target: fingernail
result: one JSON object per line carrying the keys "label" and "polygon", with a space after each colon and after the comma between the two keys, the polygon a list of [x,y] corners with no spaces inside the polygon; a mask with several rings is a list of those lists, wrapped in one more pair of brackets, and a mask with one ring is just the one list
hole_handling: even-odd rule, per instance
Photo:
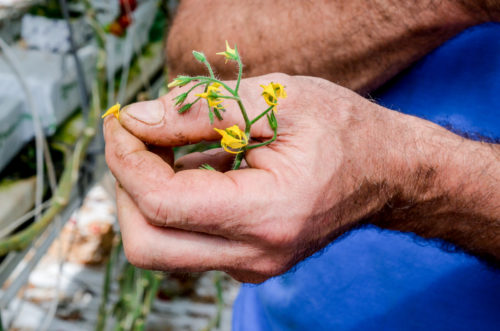
{"label": "fingernail", "polygon": [[149,101],[132,104],[126,107],[121,112],[145,124],[150,125],[154,125],[159,123],[163,120],[164,112],[164,108],[160,101]]}

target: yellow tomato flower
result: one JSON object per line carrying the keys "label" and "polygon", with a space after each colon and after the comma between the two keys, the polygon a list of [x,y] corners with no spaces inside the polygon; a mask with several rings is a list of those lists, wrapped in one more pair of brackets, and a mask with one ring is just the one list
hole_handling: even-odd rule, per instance
{"label": "yellow tomato flower", "polygon": [[208,87],[206,92],[200,94],[196,94],[196,96],[206,99],[209,105],[209,107],[221,108],[220,104],[223,100],[219,99],[220,88],[221,84],[215,82],[211,84]]}
{"label": "yellow tomato flower", "polygon": [[242,148],[248,145],[248,138],[245,133],[236,125],[230,127],[223,130],[215,128],[213,129],[222,135],[221,144],[225,151],[233,154],[237,154],[242,152]]}
{"label": "yellow tomato flower", "polygon": [[278,83],[275,83],[271,82],[271,84],[275,92],[276,97],[279,98],[286,98],[287,96],[286,92],[283,85]]}
{"label": "yellow tomato flower", "polygon": [[228,60],[236,60],[238,59],[238,55],[235,46],[235,49],[232,49],[229,45],[228,41],[226,39],[226,50],[223,52],[216,53],[216,55],[221,55],[225,56],[226,60],[226,64]]}
{"label": "yellow tomato flower", "polygon": [[271,84],[267,85],[260,85],[264,90],[263,89],[262,96],[263,96],[265,101],[269,106],[273,106],[273,110],[274,110],[278,102],[276,94],[271,82]]}
{"label": "yellow tomato flower", "polygon": [[107,110],[102,116],[102,118],[104,118],[110,115],[114,115],[118,120],[119,118],[119,114],[121,106],[119,103],[116,103],[116,104]]}
{"label": "yellow tomato flower", "polygon": [[286,92],[282,84],[276,83],[271,82],[270,84],[266,85],[260,85],[264,90],[263,89],[262,96],[263,96],[265,101],[269,106],[273,106],[273,111],[276,111],[276,107],[278,103],[278,98],[286,98],[287,96]]}

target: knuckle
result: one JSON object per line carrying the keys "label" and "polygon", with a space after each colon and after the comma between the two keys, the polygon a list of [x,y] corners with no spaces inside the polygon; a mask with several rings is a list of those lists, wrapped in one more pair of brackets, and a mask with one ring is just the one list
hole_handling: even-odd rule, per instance
{"label": "knuckle", "polygon": [[283,248],[287,248],[291,247],[295,245],[300,234],[300,231],[295,227],[289,225],[283,224],[274,224],[272,228],[262,234],[262,237],[265,243],[266,243],[272,247]]}
{"label": "knuckle", "polygon": [[127,259],[131,264],[139,268],[144,269],[151,269],[152,264],[149,257],[144,250],[142,245],[136,244],[137,240],[131,240],[127,241],[124,241],[124,252]]}
{"label": "knuckle", "polygon": [[139,207],[145,214],[152,224],[160,226],[164,226],[167,225],[168,215],[169,214],[167,204],[163,194],[155,190],[147,192],[143,197],[139,197]]}

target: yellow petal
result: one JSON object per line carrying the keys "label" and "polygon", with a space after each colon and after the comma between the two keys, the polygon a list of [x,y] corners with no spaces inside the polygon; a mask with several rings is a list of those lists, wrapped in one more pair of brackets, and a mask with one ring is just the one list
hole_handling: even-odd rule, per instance
{"label": "yellow petal", "polygon": [[110,115],[114,115],[118,120],[119,118],[119,114],[121,106],[119,103],[116,103],[116,104],[107,110],[102,116],[102,118],[104,118]]}
{"label": "yellow petal", "polygon": [[211,98],[208,98],[207,100],[210,107],[217,107],[222,101],[223,100]]}
{"label": "yellow petal", "polygon": [[286,98],[287,96],[286,92],[283,85],[278,83],[271,83],[272,86],[275,92],[276,97],[281,98]]}
{"label": "yellow petal", "polygon": [[213,129],[217,132],[222,135],[221,145],[225,151],[233,154],[237,154],[242,152],[242,148],[248,145],[248,139],[245,133],[236,125],[222,130],[215,128]]}
{"label": "yellow petal", "polygon": [[207,99],[208,97],[208,92],[206,92],[199,94],[195,94],[195,96],[197,96],[201,98]]}
{"label": "yellow petal", "polygon": [[227,60],[237,60],[237,57],[236,50],[231,48],[229,45],[228,41],[226,39],[226,50],[223,52],[219,52],[215,54],[218,55],[222,55],[226,57],[226,62],[227,64]]}

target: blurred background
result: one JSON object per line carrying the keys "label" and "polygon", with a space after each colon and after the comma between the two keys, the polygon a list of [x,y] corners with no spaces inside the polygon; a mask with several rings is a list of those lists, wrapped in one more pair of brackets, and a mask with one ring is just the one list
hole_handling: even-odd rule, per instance
{"label": "blurred background", "polygon": [[[169,23],[175,13],[177,0],[0,0],[0,330],[230,330],[231,306],[240,285],[222,273],[178,274],[140,270],[129,264],[124,257],[117,223],[112,179],[104,163],[101,113],[117,102],[123,104],[152,99],[166,93],[164,45]],[[177,155],[205,148],[205,146],[187,146],[176,151]]]}

